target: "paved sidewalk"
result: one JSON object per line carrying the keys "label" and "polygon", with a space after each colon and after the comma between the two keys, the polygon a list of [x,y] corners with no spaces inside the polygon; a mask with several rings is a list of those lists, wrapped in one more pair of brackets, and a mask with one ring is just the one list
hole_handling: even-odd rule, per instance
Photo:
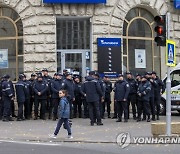
{"label": "paved sidewalk", "polygon": [[[90,126],[89,123],[89,119],[72,119],[73,123],[72,130],[72,134],[74,138],[70,140],[65,139],[67,135],[66,129],[62,128],[61,129],[58,135],[57,139],[50,139],[48,135],[53,133],[57,123],[57,121],[45,120],[47,121],[39,120],[32,120],[22,121],[4,122],[0,121],[0,140],[23,141],[46,142],[79,142],[102,143],[115,143],[117,135],[122,132],[128,132],[133,136],[152,136],[151,133],[151,123],[143,122],[137,122],[131,118],[128,123],[124,123],[124,122],[119,123],[115,122],[115,119],[104,119],[103,121],[104,125],[102,126]],[[172,119],[174,121],[180,121],[178,116],[173,116]],[[162,116],[160,122],[165,121],[165,117],[163,116]],[[155,121],[158,122],[160,121]]]}

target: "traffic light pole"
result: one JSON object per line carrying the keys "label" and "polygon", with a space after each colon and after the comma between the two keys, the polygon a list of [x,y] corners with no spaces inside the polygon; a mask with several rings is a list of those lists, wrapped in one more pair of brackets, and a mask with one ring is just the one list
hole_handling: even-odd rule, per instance
{"label": "traffic light pole", "polygon": [[[167,73],[166,88],[166,134],[167,136],[171,136],[171,87],[170,72],[170,66],[167,66]],[[167,15],[166,24],[167,22],[166,28],[167,26],[167,39],[170,39],[170,14],[168,11]]]}

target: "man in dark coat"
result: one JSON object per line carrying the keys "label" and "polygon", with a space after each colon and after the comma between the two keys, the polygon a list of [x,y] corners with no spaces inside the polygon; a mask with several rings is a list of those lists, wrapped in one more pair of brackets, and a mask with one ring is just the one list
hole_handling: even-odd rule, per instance
{"label": "man in dark coat", "polygon": [[124,80],[124,76],[121,74],[120,73],[118,80],[115,84],[114,88],[115,96],[115,100],[117,103],[117,104],[118,120],[115,122],[121,122],[122,120],[122,115],[124,111],[124,122],[128,122],[128,104],[127,100],[130,90],[130,88],[128,82]]}

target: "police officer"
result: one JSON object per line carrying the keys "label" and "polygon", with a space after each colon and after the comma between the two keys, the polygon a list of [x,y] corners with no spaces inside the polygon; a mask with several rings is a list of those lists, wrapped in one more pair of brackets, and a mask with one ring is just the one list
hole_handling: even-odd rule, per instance
{"label": "police officer", "polygon": [[38,116],[38,113],[39,103],[41,103],[40,116],[41,119],[45,120],[46,105],[47,95],[48,90],[48,86],[47,81],[46,83],[43,79],[43,77],[40,73],[39,75],[38,73],[37,80],[34,84],[33,91],[34,89],[35,97],[35,107],[34,116],[35,114],[34,120],[37,120]]}
{"label": "police officer", "polygon": [[[101,121],[99,105],[99,98],[102,98],[103,100],[103,95],[100,84],[99,83],[94,77],[95,73],[94,71],[90,71],[88,77],[86,77],[86,81],[84,82],[82,86],[82,90],[86,99],[86,101],[88,104],[89,111],[90,123],[91,126],[94,126],[95,121],[97,118],[97,125],[103,125],[103,123]],[[94,114],[96,115],[96,119],[95,120]]]}
{"label": "police officer", "polygon": [[157,86],[157,84],[156,80],[153,79],[151,75],[153,74],[151,72],[147,72],[146,78],[147,78],[151,85],[150,100],[150,105],[152,117],[152,121],[155,121],[155,103],[154,105],[155,101],[154,103],[155,96],[154,93],[155,95],[155,90]]}
{"label": "police officer", "polygon": [[52,98],[52,102],[53,106],[52,106],[53,108],[51,110],[53,109],[53,120],[55,121],[58,117],[57,118],[57,113],[59,101],[60,100],[59,97],[59,92],[62,88],[62,74],[58,73],[56,73],[56,79],[52,80],[51,85]]}
{"label": "police officer", "polygon": [[78,115],[80,119],[82,116],[82,91],[81,87],[82,85],[80,81],[80,77],[79,76],[75,76],[74,79],[74,92],[75,96],[74,107],[74,118],[78,117],[77,116],[77,109],[78,111]]}
{"label": "police officer", "polygon": [[3,111],[3,121],[8,122],[8,121],[12,121],[14,120],[10,117],[11,113],[11,103],[13,99],[14,101],[14,97],[13,97],[14,95],[12,87],[10,83],[10,76],[8,75],[4,75],[3,78],[4,78],[2,84],[2,94],[3,108],[4,106]]}
{"label": "police officer", "polygon": [[[11,102],[11,113],[12,117],[17,117],[15,114],[15,108],[14,99],[12,99]],[[13,83],[10,78],[9,81],[13,94],[13,98],[15,98],[15,92]]]}
{"label": "police officer", "polygon": [[[95,78],[99,83],[101,88],[101,90],[103,94],[103,98],[105,98],[105,92],[106,86],[104,82],[100,77],[99,73],[97,72],[96,71],[94,76]],[[103,105],[105,103],[101,101],[103,100],[104,101],[104,99],[100,99],[102,98],[100,96],[99,101],[100,115],[102,119],[104,119],[103,112]]]}
{"label": "police officer", "polygon": [[73,112],[73,108],[72,104],[73,106],[73,101],[75,101],[74,90],[74,83],[72,78],[72,74],[70,73],[66,73],[66,78],[62,83],[62,89],[67,91],[68,93],[68,98],[70,105],[70,116],[71,120],[73,117],[72,112]]}
{"label": "police officer", "polygon": [[31,116],[31,112],[30,108],[31,106],[30,102],[31,96],[32,95],[31,92],[31,82],[28,80],[27,79],[25,74],[24,73],[24,77],[25,91],[25,102],[24,106],[25,104],[24,109],[24,113],[25,119],[29,120]]}
{"label": "police officer", "polygon": [[49,72],[47,68],[43,68],[45,69],[42,69],[43,80],[48,84],[48,89],[46,103],[46,108],[49,114],[48,118],[51,119],[51,112],[50,108],[52,107],[51,92],[51,82],[52,78],[53,77],[49,76],[48,72]]}
{"label": "police officer", "polygon": [[110,80],[108,76],[104,76],[103,80],[105,85],[105,95],[103,105],[103,118],[104,116],[106,106],[107,108],[108,118],[112,118],[110,116],[111,107],[110,109],[111,99],[112,86],[112,82],[111,84]]}
{"label": "police officer", "polygon": [[133,119],[136,120],[136,109],[137,111],[136,107],[137,109],[136,97],[137,91],[137,87],[135,79],[133,77],[131,72],[126,72],[127,80],[127,81],[129,84],[130,88],[130,92],[128,96],[128,119],[129,117],[129,111],[130,103],[131,103],[133,115]]}
{"label": "police officer", "polygon": [[124,111],[124,122],[128,122],[128,104],[127,100],[130,90],[130,88],[128,82],[124,80],[124,76],[121,74],[120,73],[119,77],[114,86],[115,98],[116,103],[117,101],[117,108],[118,116],[118,120],[115,122],[121,122],[122,120],[122,115]]}
{"label": "police officer", "polygon": [[159,119],[160,106],[161,94],[164,93],[164,85],[161,79],[157,76],[155,71],[153,71],[152,74],[152,78],[156,81],[157,85],[155,88],[154,94],[155,98],[154,96],[155,106],[157,110],[156,112],[157,118],[158,121]]}
{"label": "police officer", "polygon": [[148,122],[150,122],[150,102],[149,104],[150,98],[151,86],[150,82],[146,79],[146,76],[142,76],[141,79],[141,83],[140,83],[137,91],[138,97],[138,117],[137,122],[140,121],[141,121],[141,115],[143,110],[144,110],[146,115],[148,116],[147,121]]}
{"label": "police officer", "polygon": [[24,82],[25,78],[24,74],[20,74],[19,77],[19,79],[17,83],[15,84],[16,94],[18,106],[18,112],[17,121],[21,121],[24,120],[24,115],[23,108],[25,104],[26,96],[25,88],[25,84]]}
{"label": "police officer", "polygon": [[31,93],[30,100],[30,119],[32,116],[32,111],[34,103],[34,89],[33,91],[34,84],[36,80],[36,74],[34,73],[32,73],[31,76],[30,80],[29,78],[30,84],[30,95]]}
{"label": "police officer", "polygon": [[3,112],[3,107],[2,94],[2,77],[0,80],[0,120],[2,120]]}

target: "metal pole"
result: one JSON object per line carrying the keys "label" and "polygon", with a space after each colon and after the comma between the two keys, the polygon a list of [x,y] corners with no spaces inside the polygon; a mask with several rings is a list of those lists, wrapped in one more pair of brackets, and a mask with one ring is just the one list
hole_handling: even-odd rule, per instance
{"label": "metal pole", "polygon": [[[168,65],[167,69],[167,73],[166,88],[166,134],[167,136],[171,136],[171,87],[170,72],[170,68]],[[170,31],[169,27],[170,23],[170,14],[168,11],[166,19],[167,27],[166,25],[167,29],[167,39],[171,38],[170,37]]]}

